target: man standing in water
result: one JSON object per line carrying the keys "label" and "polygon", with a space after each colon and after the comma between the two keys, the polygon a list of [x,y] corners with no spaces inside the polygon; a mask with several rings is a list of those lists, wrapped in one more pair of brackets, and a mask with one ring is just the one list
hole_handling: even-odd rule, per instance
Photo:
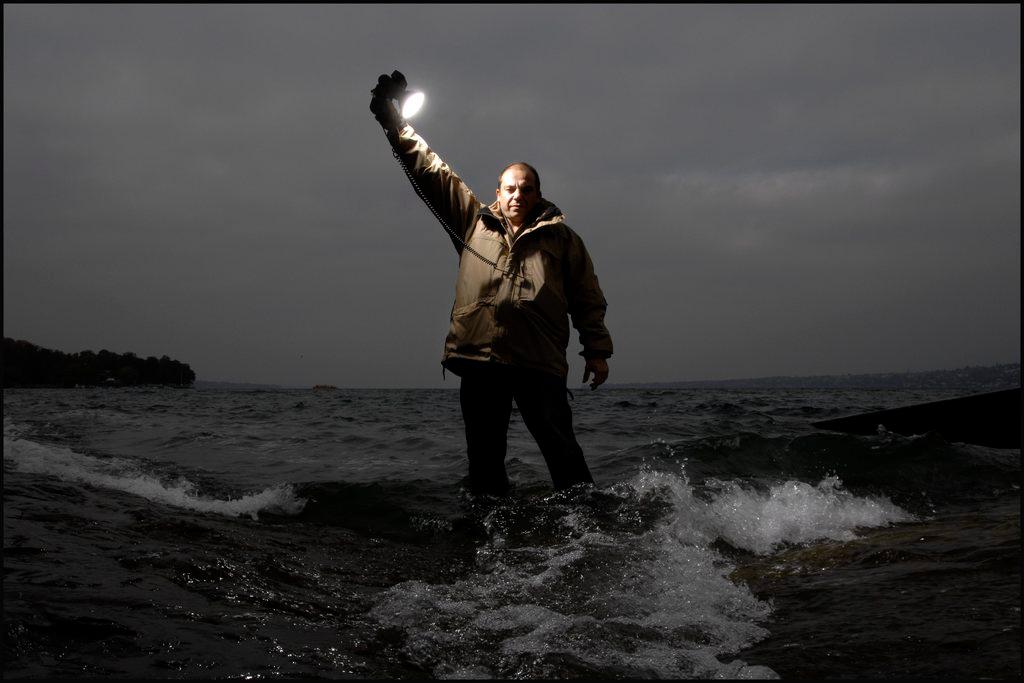
{"label": "man standing in water", "polygon": [[578,332],[585,361],[584,383],[593,375],[592,390],[607,380],[612,341],[603,321],[607,305],[582,239],[566,225],[562,212],[542,196],[538,172],[528,164],[516,161],[501,172],[494,202],[485,206],[399,114],[391,97],[405,89],[405,78],[398,72],[380,77],[369,105],[425,202],[447,224],[461,261],[442,365],[461,378],[460,399],[467,443],[470,487],[474,494],[504,495],[510,487],[505,467],[507,433],[513,400],[546,461],[555,489],[594,483],[572,428],[572,417],[567,398],[569,319]]}

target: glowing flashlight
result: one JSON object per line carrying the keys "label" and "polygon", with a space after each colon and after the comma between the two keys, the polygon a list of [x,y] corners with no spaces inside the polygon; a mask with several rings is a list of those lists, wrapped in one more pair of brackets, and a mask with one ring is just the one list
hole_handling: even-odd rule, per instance
{"label": "glowing flashlight", "polygon": [[419,112],[423,105],[425,100],[425,96],[423,92],[419,91],[415,91],[407,95],[401,105],[401,116],[407,119],[413,117]]}

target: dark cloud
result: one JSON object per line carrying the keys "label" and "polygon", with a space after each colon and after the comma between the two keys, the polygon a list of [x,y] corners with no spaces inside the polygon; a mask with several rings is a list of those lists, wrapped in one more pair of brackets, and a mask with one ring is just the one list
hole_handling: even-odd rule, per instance
{"label": "dark cloud", "polygon": [[508,161],[524,159],[541,169],[545,191],[587,241],[610,303],[608,321],[616,343],[612,382],[939,368],[1018,360],[1020,344],[1020,9],[1012,5],[787,6],[779,5],[415,5],[6,5],[4,9],[4,333],[68,351],[100,348],[179,357],[207,379],[392,386],[436,386],[456,264],[451,245],[407,185],[366,105],[377,75],[400,67],[430,98],[416,126],[482,198],[492,198],[497,173]]}

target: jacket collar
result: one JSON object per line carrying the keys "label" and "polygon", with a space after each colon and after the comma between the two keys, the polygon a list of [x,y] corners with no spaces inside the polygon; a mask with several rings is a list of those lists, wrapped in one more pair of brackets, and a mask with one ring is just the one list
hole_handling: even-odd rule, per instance
{"label": "jacket collar", "polygon": [[[524,235],[539,228],[563,222],[565,218],[560,209],[548,200],[541,198],[534,212],[534,216],[516,236],[517,240]],[[508,232],[508,228],[501,213],[499,203],[497,200],[488,206],[483,206],[478,210],[477,215],[494,223],[503,231]]]}

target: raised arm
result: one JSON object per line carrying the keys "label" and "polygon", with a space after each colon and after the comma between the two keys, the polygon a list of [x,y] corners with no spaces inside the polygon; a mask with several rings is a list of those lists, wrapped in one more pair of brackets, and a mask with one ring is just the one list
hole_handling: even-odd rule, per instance
{"label": "raised arm", "polygon": [[[481,204],[460,177],[430,148],[426,142],[400,115],[393,101],[394,92],[405,88],[405,77],[396,71],[389,77],[383,74],[373,92],[370,108],[383,128],[393,149],[411,175],[421,197],[461,239],[465,240]],[[456,250],[461,253],[462,245],[453,239]]]}

